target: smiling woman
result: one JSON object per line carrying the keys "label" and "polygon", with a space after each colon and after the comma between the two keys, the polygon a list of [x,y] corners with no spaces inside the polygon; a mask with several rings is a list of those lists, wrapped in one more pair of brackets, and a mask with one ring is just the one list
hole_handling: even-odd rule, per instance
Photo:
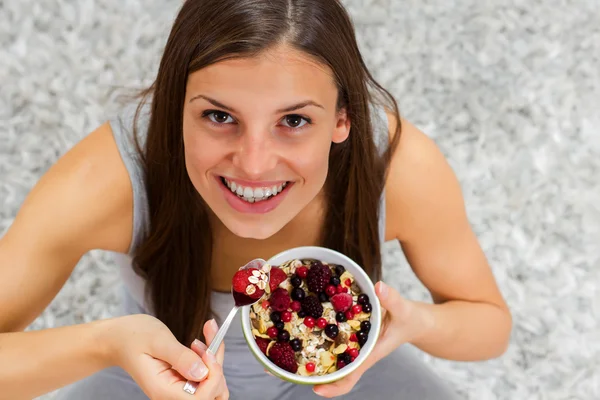
{"label": "smiling woman", "polygon": [[[0,384],[8,398],[30,398],[74,382],[60,393],[60,399],[96,399],[191,398],[183,389],[187,379],[200,382],[196,398],[299,399],[345,395],[344,399],[452,399],[456,396],[402,344],[410,343],[433,355],[458,360],[480,360],[498,356],[504,351],[511,327],[510,315],[467,219],[457,179],[434,143],[406,121],[401,121],[395,99],[371,77],[360,54],[348,14],[337,0],[186,0],[176,18],[154,83],[129,107],[85,138],[55,164],[30,194],[0,245],[0,303],[9,313],[0,315]],[[216,359],[196,337],[209,344],[216,332],[213,318],[221,322],[233,304],[229,291],[233,274],[250,259],[267,258],[293,247],[321,245],[350,257],[375,281],[381,279],[381,243],[386,240],[400,240],[415,273],[429,290],[435,304],[409,301],[380,281],[375,290],[385,314],[380,337],[366,361],[339,382],[310,389],[267,376],[248,349],[239,324],[233,324]],[[56,295],[83,254],[93,249],[112,250],[120,261],[126,292],[125,317],[34,333],[7,333],[23,329]],[[313,304],[330,301],[325,286],[343,289],[339,276],[326,277],[310,297]],[[279,332],[281,353],[296,361],[289,335]],[[326,323],[340,325],[355,317],[346,313]],[[19,290],[26,286],[32,295],[25,297]],[[268,327],[284,331],[284,322]],[[306,320],[307,329],[319,329]]]}

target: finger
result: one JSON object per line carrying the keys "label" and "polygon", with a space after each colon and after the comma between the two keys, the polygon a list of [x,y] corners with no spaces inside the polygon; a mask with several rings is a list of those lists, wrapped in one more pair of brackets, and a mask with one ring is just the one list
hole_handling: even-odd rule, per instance
{"label": "finger", "polygon": [[199,355],[190,348],[183,345],[171,334],[169,335],[160,335],[156,337],[151,346],[151,356],[158,359],[166,362],[169,364],[186,379],[198,382],[204,379],[208,374],[208,369]]}
{"label": "finger", "polygon": [[[203,332],[205,336],[207,344],[211,343],[218,331],[218,326],[215,320],[211,319],[205,323],[203,328]],[[216,358],[221,365],[223,364],[224,356],[224,348],[225,346],[223,342],[219,347],[219,348],[216,354]]]}
{"label": "finger", "polygon": [[195,339],[197,340],[194,340],[191,346],[191,349],[197,354],[201,357],[203,356],[207,349],[207,347],[204,343],[199,340]]}
{"label": "finger", "polygon": [[208,398],[213,399],[223,394],[223,385],[224,379],[222,367],[215,355],[211,354],[210,352],[206,351],[203,356],[202,359],[209,370],[207,378],[201,382],[200,382],[196,391],[196,397]]}
{"label": "finger", "polygon": [[264,371],[269,375],[274,377],[274,375],[269,371],[265,369]]}
{"label": "finger", "polygon": [[410,303],[405,299],[394,289],[387,285],[383,281],[379,281],[375,286],[376,294],[381,304],[382,308],[386,310],[386,317],[393,319],[405,320],[408,314]]}
{"label": "finger", "polygon": [[317,395],[328,398],[334,397],[342,395],[349,393],[356,384],[366,369],[361,368],[363,365],[349,375],[333,383],[328,384],[316,385],[313,388],[313,390]]}

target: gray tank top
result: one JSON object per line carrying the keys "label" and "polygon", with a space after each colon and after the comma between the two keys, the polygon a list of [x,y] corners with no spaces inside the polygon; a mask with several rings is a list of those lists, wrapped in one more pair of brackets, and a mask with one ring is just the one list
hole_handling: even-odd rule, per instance
{"label": "gray tank top", "polygon": [[[133,190],[133,230],[130,247],[127,254],[115,254],[115,259],[120,268],[120,273],[125,285],[129,300],[133,300],[143,310],[148,313],[153,314],[151,305],[144,300],[145,281],[135,273],[132,267],[132,255],[149,230],[149,209],[144,177],[144,170],[134,142],[133,131],[133,125],[137,104],[130,104],[123,108],[122,112],[109,120],[119,152],[129,174]],[[383,107],[376,105],[370,106],[375,143],[379,151],[383,152],[387,148],[389,138],[387,116]],[[143,148],[149,121],[149,104],[145,104],[142,108],[137,121],[137,127],[140,144]],[[382,244],[385,238],[385,197],[383,193],[380,202],[380,208],[379,231]]]}

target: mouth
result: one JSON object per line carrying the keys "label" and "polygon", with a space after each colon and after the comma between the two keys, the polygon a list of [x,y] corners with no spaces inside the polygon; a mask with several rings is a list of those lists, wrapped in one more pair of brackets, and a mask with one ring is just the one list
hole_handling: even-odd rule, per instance
{"label": "mouth", "polygon": [[286,181],[282,183],[264,186],[256,187],[245,186],[227,179],[223,177],[219,177],[224,186],[228,188],[232,194],[236,196],[241,200],[250,204],[257,203],[273,199],[281,195],[285,188],[292,182]]}

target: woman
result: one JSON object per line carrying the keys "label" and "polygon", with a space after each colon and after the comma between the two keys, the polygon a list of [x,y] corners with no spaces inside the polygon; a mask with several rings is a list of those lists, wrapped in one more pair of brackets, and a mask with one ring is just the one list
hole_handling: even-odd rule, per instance
{"label": "woman", "polygon": [[[395,399],[452,399],[455,395],[401,344],[409,343],[434,356],[456,360],[483,360],[501,355],[506,349],[512,320],[482,251],[468,223],[458,182],[436,145],[413,126],[400,119],[394,98],[373,80],[361,58],[348,15],[337,0],[187,0],[175,20],[154,84],[145,92],[139,104],[98,128],[62,157],[32,190],[0,245],[0,373],[0,385],[5,398],[30,398],[66,385],[59,395],[61,399],[94,399],[191,398],[182,388],[187,379],[201,382],[194,398],[302,399],[323,397]],[[238,325],[233,325],[216,359],[204,351],[217,330],[216,324],[231,307],[230,281],[239,266],[256,257],[268,258],[286,248],[319,244],[342,252],[360,263],[375,281],[381,279],[381,242],[398,239],[414,272],[429,290],[434,304],[409,301],[380,281],[375,288],[386,312],[385,325],[375,350],[360,368],[342,381],[313,388],[293,385],[265,374],[248,350]],[[125,285],[125,316],[81,325],[26,333],[21,332],[47,305],[66,280],[80,257],[94,248],[118,253]]]}

